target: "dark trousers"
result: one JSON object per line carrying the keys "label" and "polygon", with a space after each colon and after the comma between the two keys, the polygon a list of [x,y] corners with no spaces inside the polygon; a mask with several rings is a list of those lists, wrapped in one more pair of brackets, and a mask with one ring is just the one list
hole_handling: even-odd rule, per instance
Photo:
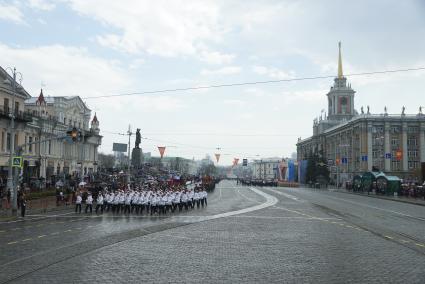
{"label": "dark trousers", "polygon": [[200,200],[198,200],[200,199],[196,200],[197,208],[201,207],[200,206]]}
{"label": "dark trousers", "polygon": [[130,215],[131,211],[131,205],[130,204],[126,204],[124,208],[124,214],[129,213]]}
{"label": "dark trousers", "polygon": [[97,204],[96,207],[95,211],[97,214],[99,209],[100,209],[102,214],[103,212],[103,205],[101,204]]}
{"label": "dark trousers", "polygon": [[76,204],[75,212],[78,213],[76,212],[81,213],[82,208],[81,204]]}
{"label": "dark trousers", "polygon": [[92,213],[92,204],[86,204],[85,211],[86,214],[88,211],[88,209],[90,209],[90,213]]}
{"label": "dark trousers", "polygon": [[25,217],[26,205],[22,204],[21,207],[21,216],[24,217]]}
{"label": "dark trousers", "polygon": [[204,198],[204,201],[206,207],[207,205],[207,198]]}

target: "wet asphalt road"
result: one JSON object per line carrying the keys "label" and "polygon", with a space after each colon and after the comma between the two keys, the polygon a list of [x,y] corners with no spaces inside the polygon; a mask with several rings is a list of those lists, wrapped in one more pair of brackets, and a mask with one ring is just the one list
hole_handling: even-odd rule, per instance
{"label": "wet asphalt road", "polygon": [[152,282],[198,282],[308,283],[425,283],[425,207],[349,194],[305,189],[275,188],[254,188],[236,185],[234,181],[222,181],[209,196],[209,206],[163,217],[83,214],[77,215],[69,211],[47,216],[29,216],[25,221],[0,223],[0,282],[27,283],[54,283],[97,282],[114,283],[147,281]]}

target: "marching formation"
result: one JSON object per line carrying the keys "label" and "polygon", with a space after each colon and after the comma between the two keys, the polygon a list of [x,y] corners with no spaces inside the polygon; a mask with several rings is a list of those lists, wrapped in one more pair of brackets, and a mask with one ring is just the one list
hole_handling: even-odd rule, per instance
{"label": "marching formation", "polygon": [[[114,214],[142,214],[144,213],[152,215],[157,214],[159,215],[171,212],[186,210],[207,206],[207,191],[202,187],[198,185],[186,187],[182,185],[172,186],[161,185],[163,186],[144,185],[140,187],[132,188],[130,186],[113,191],[106,188],[102,191],[97,192],[97,196],[93,196],[91,192],[88,192],[85,201],[85,213],[92,213],[94,200],[96,202],[95,213],[100,214],[104,212],[111,212]],[[82,209],[83,197],[80,191],[76,197],[76,204],[75,213],[81,213]]]}

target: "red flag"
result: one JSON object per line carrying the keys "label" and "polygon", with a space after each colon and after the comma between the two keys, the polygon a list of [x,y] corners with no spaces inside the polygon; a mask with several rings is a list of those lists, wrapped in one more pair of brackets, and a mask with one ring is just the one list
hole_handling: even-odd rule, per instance
{"label": "red flag", "polygon": [[239,158],[234,158],[233,165],[234,166],[236,166],[238,164]]}
{"label": "red flag", "polygon": [[160,153],[161,159],[163,157],[166,147],[164,146],[158,146],[158,149]]}
{"label": "red flag", "polygon": [[216,152],[215,157],[218,164],[220,158],[220,154],[218,153],[217,154]]}

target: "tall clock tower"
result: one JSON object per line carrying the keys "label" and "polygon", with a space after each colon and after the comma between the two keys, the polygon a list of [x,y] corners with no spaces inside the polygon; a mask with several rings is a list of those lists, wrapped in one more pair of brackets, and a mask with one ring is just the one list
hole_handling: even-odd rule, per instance
{"label": "tall clock tower", "polygon": [[347,85],[347,78],[343,74],[342,62],[341,47],[341,42],[339,42],[338,68],[338,76],[334,80],[334,84],[331,88],[327,95],[328,99],[328,120],[349,120],[355,115],[354,106],[354,97],[355,91],[352,89],[350,84]]}

